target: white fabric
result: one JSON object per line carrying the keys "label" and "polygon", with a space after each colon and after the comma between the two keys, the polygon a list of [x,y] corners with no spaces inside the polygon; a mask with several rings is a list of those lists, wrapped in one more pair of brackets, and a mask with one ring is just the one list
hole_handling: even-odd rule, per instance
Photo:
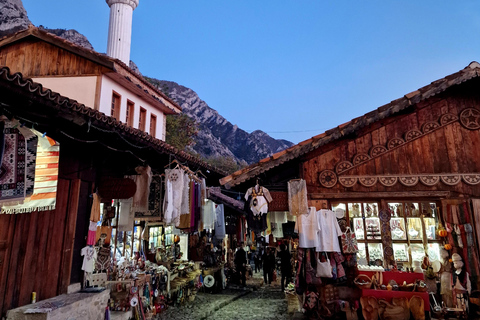
{"label": "white fabric", "polygon": [[224,239],[226,233],[225,228],[224,209],[224,204],[220,204],[216,206],[216,212],[215,231],[215,237],[218,239]]}
{"label": "white fabric", "polygon": [[297,220],[295,226],[295,230],[299,235],[299,248],[310,248],[317,247],[319,239],[318,234],[321,228],[315,207],[310,207],[308,213],[298,215]]}
{"label": "white fabric", "polygon": [[167,225],[171,224],[172,220],[173,212],[173,188],[172,183],[171,181],[167,179],[166,181],[165,188],[164,205],[163,203],[164,209],[164,218],[165,222]]}
{"label": "white fabric", "polygon": [[97,256],[97,252],[93,246],[87,246],[81,249],[81,255],[84,256],[82,267],[82,271],[83,270],[90,273],[94,271],[94,267]]}
{"label": "white fabric", "polygon": [[148,211],[148,198],[151,180],[152,178],[151,168],[148,166],[144,167],[140,166],[134,170],[139,174],[129,177],[134,180],[136,184],[136,191],[133,197],[132,209],[134,213],[136,212],[140,212],[144,213]]}
{"label": "white fabric", "polygon": [[316,252],[341,252],[338,237],[342,235],[342,232],[339,225],[334,212],[331,210],[322,209],[317,212],[317,217],[319,226],[321,231],[318,234],[318,244],[316,248]]}
{"label": "white fabric", "polygon": [[268,202],[271,202],[273,200],[269,192],[269,190],[261,186],[257,185],[248,189],[245,195],[245,200],[248,200],[249,196],[252,195],[252,198],[250,204],[250,208],[254,215],[266,214],[268,211]]}
{"label": "white fabric", "polygon": [[288,222],[287,215],[288,212],[284,211],[274,211],[269,213],[271,213],[270,219],[271,223],[276,223],[282,225],[280,224],[286,223]]}
{"label": "white fabric", "polygon": [[120,205],[118,223],[118,231],[132,231],[133,227],[134,219],[134,213],[132,210],[133,197],[128,199],[124,199],[120,200]]}
{"label": "white fabric", "polygon": [[289,210],[291,214],[296,215],[305,213],[309,210],[308,207],[307,192],[306,181],[303,179],[296,179],[288,181],[288,198]]}
{"label": "white fabric", "polygon": [[190,184],[190,179],[189,175],[185,173],[184,178],[184,182],[183,195],[181,207],[181,214],[189,214],[190,212],[189,194]]}
{"label": "white fabric", "polygon": [[272,223],[271,221],[271,226],[272,234],[274,237],[275,238],[283,238],[284,236],[283,232],[283,228],[282,223]]}
{"label": "white fabric", "polygon": [[215,221],[216,217],[215,203],[212,201],[207,199],[206,201],[205,199],[205,204],[203,207],[203,213],[202,217],[203,227],[206,230],[210,230],[214,228]]}
{"label": "white fabric", "polygon": [[164,171],[168,181],[171,181],[172,189],[172,202],[173,208],[171,222],[177,226],[179,225],[182,206],[183,195],[184,183],[185,172],[181,169],[168,169]]}

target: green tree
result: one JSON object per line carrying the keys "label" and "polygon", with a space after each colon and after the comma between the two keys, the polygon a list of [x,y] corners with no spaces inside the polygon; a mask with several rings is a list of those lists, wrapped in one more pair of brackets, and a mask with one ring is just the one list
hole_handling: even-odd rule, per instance
{"label": "green tree", "polygon": [[242,168],[242,167],[244,167],[237,163],[237,161],[231,157],[230,157],[214,156],[216,157],[212,157],[205,159],[205,162],[230,174]]}
{"label": "green tree", "polygon": [[185,114],[181,114],[177,115],[168,115],[166,119],[166,142],[171,145],[182,151],[186,151],[187,147],[193,146],[195,143],[195,137],[197,136],[199,128],[197,122],[189,117]]}

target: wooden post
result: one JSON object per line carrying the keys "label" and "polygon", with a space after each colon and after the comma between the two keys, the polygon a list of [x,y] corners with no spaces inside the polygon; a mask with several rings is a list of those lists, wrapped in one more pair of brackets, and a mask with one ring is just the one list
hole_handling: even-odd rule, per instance
{"label": "wooden post", "polygon": [[72,264],[74,241],[75,234],[79,200],[81,181],[79,178],[71,181],[70,185],[68,206],[66,212],[66,217],[62,251],[60,273],[60,277],[58,287],[58,294],[66,293],[70,282]]}

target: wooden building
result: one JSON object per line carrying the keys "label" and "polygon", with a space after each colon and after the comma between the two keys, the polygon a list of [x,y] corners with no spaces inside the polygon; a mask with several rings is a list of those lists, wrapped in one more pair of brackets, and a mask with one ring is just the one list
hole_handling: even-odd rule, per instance
{"label": "wooden building", "polygon": [[121,61],[74,44],[64,39],[42,30],[34,27],[30,27],[0,40],[0,65],[9,67],[12,73],[19,72],[51,90],[121,121],[126,125],[148,133],[152,136],[161,140],[165,140],[166,128],[166,115],[181,113],[181,107]]}
{"label": "wooden building", "polygon": [[[467,268],[472,277],[472,283],[478,283],[478,249],[480,225],[480,214],[470,201],[480,197],[480,63],[472,62],[466,68],[430,84],[348,122],[307,140],[221,179],[221,184],[226,188],[244,192],[258,181],[263,186],[287,196],[287,182],[292,179],[304,179],[307,185],[309,205],[319,208],[344,209],[347,222],[355,230],[354,220],[358,218],[359,241],[365,252],[367,260],[381,259],[386,267],[395,261],[407,263],[412,261],[412,253],[407,250],[413,248],[413,255],[438,255],[438,251],[448,242],[453,245],[453,252],[459,252],[464,259],[468,261]],[[474,241],[459,247],[455,234],[450,229],[448,238],[440,238],[435,233],[441,225],[446,226],[474,226],[473,234],[467,231]],[[382,236],[369,234],[369,217],[374,227]],[[401,224],[404,234],[393,234]],[[458,213],[452,222],[452,210]],[[288,210],[288,204],[284,202],[284,209]],[[406,256],[401,252],[405,249]]]}
{"label": "wooden building", "polygon": [[90,196],[100,182],[113,177],[120,178],[127,174],[132,174],[135,167],[148,164],[154,172],[161,173],[174,158],[194,170],[201,169],[207,177],[207,185],[215,185],[222,175],[213,167],[188,154],[178,150],[140,130],[127,126],[113,118],[43,87],[19,73],[12,74],[8,67],[0,67],[0,114],[11,120],[17,120],[26,127],[37,129],[60,143],[59,170],[56,205],[55,210],[17,214],[0,214],[0,316],[4,316],[7,310],[31,303],[32,292],[37,292],[37,301],[65,293],[71,284],[82,282],[83,273],[80,249],[85,246],[92,200]]}

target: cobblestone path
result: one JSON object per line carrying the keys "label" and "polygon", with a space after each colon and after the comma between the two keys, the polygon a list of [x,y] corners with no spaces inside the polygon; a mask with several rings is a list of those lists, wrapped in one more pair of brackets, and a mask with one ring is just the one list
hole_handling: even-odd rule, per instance
{"label": "cobblestone path", "polygon": [[251,278],[247,280],[247,287],[243,288],[234,286],[224,290],[221,293],[213,294],[198,292],[195,301],[176,307],[170,307],[163,313],[157,316],[157,320],[258,320],[287,320],[292,319],[293,313],[287,314],[287,301],[283,292],[282,292],[278,281],[267,286],[263,285],[263,280],[261,274],[257,273]]}
{"label": "cobblestone path", "polygon": [[232,302],[221,308],[207,318],[210,320],[242,320],[246,319],[251,320],[284,320],[291,319],[292,315],[287,315],[287,302],[285,298],[285,294],[281,292],[279,287],[275,286],[267,286],[251,292]]}

